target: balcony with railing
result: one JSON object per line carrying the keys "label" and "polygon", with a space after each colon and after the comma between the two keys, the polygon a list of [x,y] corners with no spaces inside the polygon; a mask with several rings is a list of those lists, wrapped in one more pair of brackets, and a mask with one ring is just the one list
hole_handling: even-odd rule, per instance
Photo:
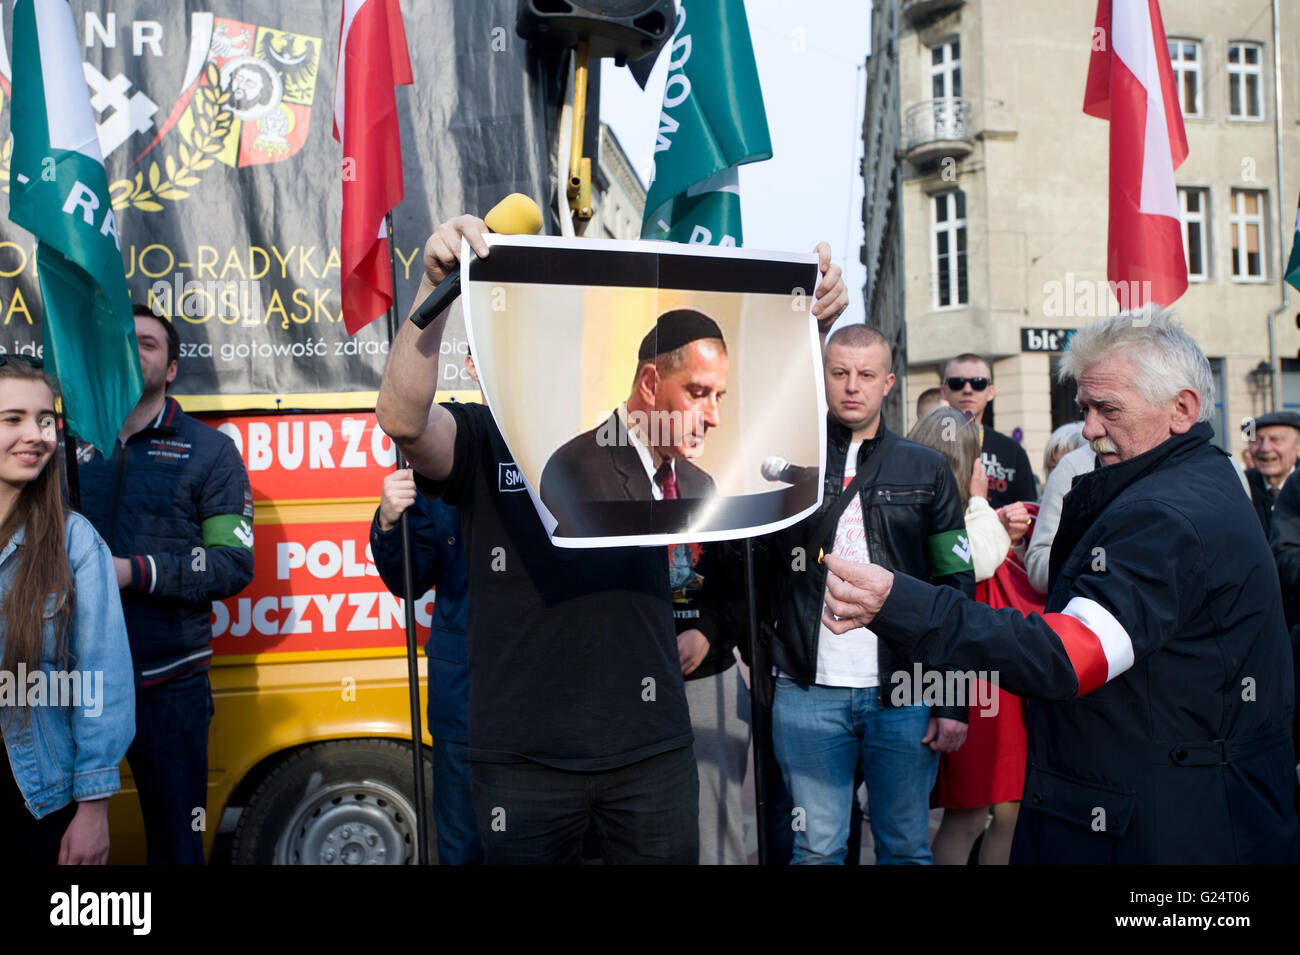
{"label": "balcony with railing", "polygon": [[945,157],[962,158],[973,150],[973,142],[970,101],[961,98],[948,97],[917,102],[907,108],[904,121],[904,148],[907,159],[914,164],[923,165],[936,162]]}
{"label": "balcony with railing", "polygon": [[902,0],[901,9],[903,16],[913,23],[931,18],[958,8],[963,4],[964,0]]}

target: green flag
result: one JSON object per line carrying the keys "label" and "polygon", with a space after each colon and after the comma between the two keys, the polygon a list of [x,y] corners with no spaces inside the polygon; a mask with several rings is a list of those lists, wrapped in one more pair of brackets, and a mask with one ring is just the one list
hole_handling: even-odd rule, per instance
{"label": "green flag", "polygon": [[1285,271],[1285,280],[1300,291],[1300,208],[1298,208],[1295,230],[1293,234],[1293,245]]}
{"label": "green flag", "polygon": [[655,149],[655,168],[646,203],[641,238],[720,245],[742,245],[742,238],[737,172],[738,165],[771,158],[772,152],[758,75],[742,0],[715,0],[697,4],[692,0],[679,0],[676,28],[668,51],[669,69]]}
{"label": "green flag", "polygon": [[131,306],[116,226],[72,12],[67,0],[17,0],[13,16],[13,66],[11,100],[12,160],[10,176],[10,218],[39,239],[36,261],[43,302],[43,355],[64,393],[66,415],[71,431],[110,454],[121,426],[142,393],[142,382]]}

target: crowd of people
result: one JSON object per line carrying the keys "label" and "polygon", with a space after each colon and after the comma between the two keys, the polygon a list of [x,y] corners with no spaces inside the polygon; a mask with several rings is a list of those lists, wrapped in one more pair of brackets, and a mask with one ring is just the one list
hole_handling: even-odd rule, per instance
{"label": "crowd of people", "polygon": [[[1300,483],[1288,480],[1300,456],[1300,415],[1281,411],[1252,421],[1245,470],[1212,444],[1213,381],[1205,355],[1168,313],[1102,319],[1078,331],[1062,361],[1084,418],[1053,433],[1044,454],[1041,493],[1023,446],[985,423],[996,391],[988,359],[967,353],[948,360],[906,437],[885,428],[881,409],[896,383],[891,342],[870,324],[835,325],[848,295],[824,243],[812,311],[822,333],[827,420],[822,506],[801,521],[753,540],[646,547],[556,548],[528,494],[505,493],[496,475],[515,460],[485,403],[434,403],[446,311],[422,329],[407,322],[394,340],[375,413],[410,465],[385,477],[369,538],[378,574],[398,596],[438,590],[427,646],[437,848],[442,864],[655,863],[743,864],[749,860],[742,795],[752,746],[761,777],[769,863],[854,864],[866,818],[876,864],[1299,862],[1292,627],[1300,627]],[[252,509],[247,474],[231,441],[185,415],[165,389],[176,373],[179,347],[172,324],[142,308],[135,319],[146,391],[112,449],[76,448],[83,515],[69,510],[55,465],[57,384],[30,362],[0,359],[0,564],[4,670],[77,667],[102,671],[108,719],[88,720],[77,707],[0,707],[10,778],[0,780],[0,813],[24,860],[95,863],[107,859],[106,797],[119,789],[118,764],[127,757],[139,787],[151,863],[202,863],[202,830],[189,823],[206,790],[211,601],[238,592],[252,576]],[[463,215],[442,224],[427,242],[417,306],[457,264],[462,238],[487,257],[482,220]],[[666,387],[691,367],[669,350],[638,354],[638,380]],[[675,497],[675,461],[648,461],[646,484]],[[410,522],[413,593],[405,593],[400,523]],[[706,328],[681,347],[726,349]]]}
{"label": "crowd of people", "polygon": [[[880,410],[895,381],[890,343],[870,325],[843,326],[824,342],[827,442],[823,507],[797,524],[755,541],[760,658],[746,685],[733,664],[748,648],[741,555],[730,541],[673,549],[665,560],[654,548],[553,549],[530,501],[500,492],[491,476],[514,459],[486,407],[433,402],[444,313],[424,331],[404,327],[394,344],[376,414],[412,464],[402,500],[452,504],[461,522],[469,596],[463,627],[468,669],[467,788],[434,796],[471,805],[477,828],[471,851],[488,862],[572,862],[592,853],[609,862],[743,862],[740,795],[750,734],[748,692],[755,692],[770,723],[770,747],[759,747],[771,861],[836,864],[855,860],[863,789],[876,862],[966,862],[978,840],[980,862],[1252,862],[1296,859],[1293,660],[1280,589],[1264,537],[1240,519],[1251,503],[1227,457],[1209,442],[1213,388],[1204,354],[1167,314],[1100,321],[1077,337],[1066,362],[1085,420],[1054,433],[1045,454],[1042,496],[1022,446],[982,422],[995,390],[989,361],[967,353],[946,363],[936,395],[922,395],[917,424],[907,439],[884,428]],[[462,237],[483,257],[482,222],[464,215],[441,225],[426,245],[421,298],[455,267]],[[847,299],[824,244],[814,313],[825,335]],[[376,516],[375,534],[391,533],[398,507]],[[672,355],[640,356],[668,375]],[[930,808],[945,809],[938,833],[929,835]],[[440,833],[440,854],[459,858]]]}

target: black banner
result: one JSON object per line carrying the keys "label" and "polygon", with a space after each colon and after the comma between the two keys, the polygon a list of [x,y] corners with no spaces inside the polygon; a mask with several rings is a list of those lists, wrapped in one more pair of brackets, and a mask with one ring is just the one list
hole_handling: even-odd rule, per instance
{"label": "black banner", "polygon": [[[175,319],[183,349],[174,395],[221,397],[187,401],[190,408],[355,407],[377,388],[388,348],[383,317],[350,339],[342,322],[339,289],[340,180],[350,169],[331,133],[342,2],[251,0],[72,0],[133,301],[155,304]],[[553,146],[564,92],[563,60],[533,52],[514,32],[515,0],[404,0],[402,7],[415,84],[398,88],[406,198],[395,212],[399,315],[404,318],[420,279],[422,245],[437,223],[463,210],[482,215],[502,196],[519,191],[553,208]],[[32,235],[8,221],[10,75],[13,3],[3,6],[4,52],[0,67],[0,174],[4,192],[0,222],[0,351],[39,353],[41,312]],[[444,337],[439,389],[470,389],[460,365],[466,338],[458,316]]]}

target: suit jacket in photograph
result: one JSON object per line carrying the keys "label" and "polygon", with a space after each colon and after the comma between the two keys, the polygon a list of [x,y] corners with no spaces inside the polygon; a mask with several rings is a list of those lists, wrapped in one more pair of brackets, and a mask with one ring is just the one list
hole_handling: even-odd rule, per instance
{"label": "suit jacket in photograph", "polygon": [[[539,492],[543,502],[562,527],[580,522],[576,518],[584,504],[591,502],[654,500],[651,480],[618,414],[614,412],[603,424],[571,439],[553,453],[543,470]],[[715,484],[709,473],[679,457],[674,466],[680,499],[705,498],[717,492]],[[606,440],[597,440],[603,432]]]}

